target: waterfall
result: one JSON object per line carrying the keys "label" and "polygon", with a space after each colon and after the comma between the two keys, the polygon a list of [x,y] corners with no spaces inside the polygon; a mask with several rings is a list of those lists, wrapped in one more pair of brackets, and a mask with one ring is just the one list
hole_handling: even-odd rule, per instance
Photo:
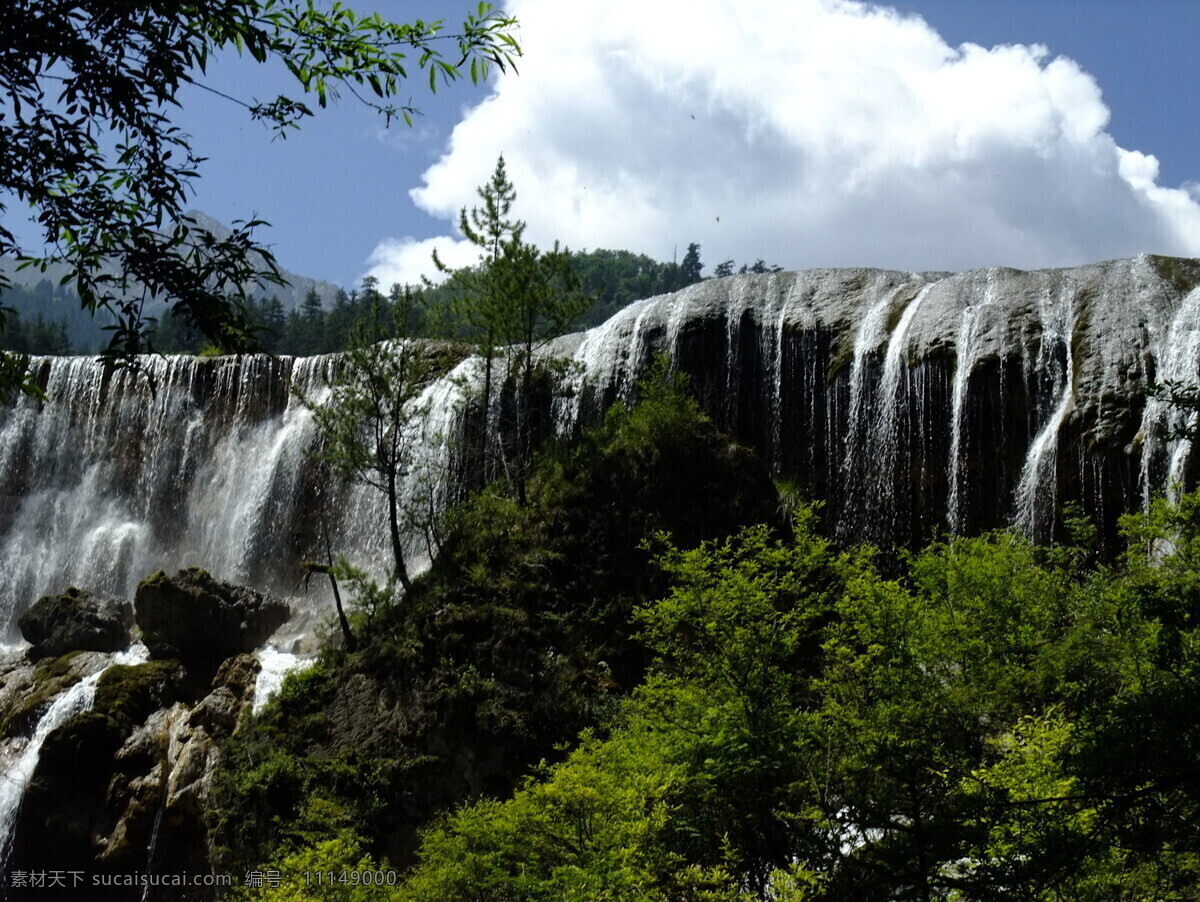
{"label": "waterfall", "polygon": [[294,654],[282,652],[268,645],[257,651],[256,656],[261,668],[257,677],[252,705],[252,712],[257,715],[278,692],[286,675],[312,662]]}
{"label": "waterfall", "polygon": [[13,500],[10,517],[0,517],[0,571],[10,575],[0,586],[0,611],[12,642],[14,617],[38,597],[77,584],[102,594],[130,597],[137,581],[157,569],[201,565],[223,578],[260,583],[277,590],[286,581],[273,573],[270,558],[281,553],[299,523],[286,514],[305,490],[303,447],[312,442],[312,419],[287,389],[293,375],[306,379],[321,361],[256,358],[208,360],[148,357],[143,378],[129,373],[108,374],[89,358],[47,359],[34,363],[46,378],[46,404],[26,397],[0,414],[0,492]]}
{"label": "waterfall", "polygon": [[967,435],[965,416],[969,380],[980,352],[978,337],[981,331],[980,322],[985,304],[969,304],[963,309],[955,343],[955,362],[952,389],[950,464],[947,509],[947,524],[952,534],[962,533],[963,517],[962,503],[963,481],[962,463]]}
{"label": "waterfall", "polygon": [[1067,285],[1058,291],[1049,288],[1039,301],[1039,317],[1043,333],[1035,364],[1036,374],[1048,378],[1056,387],[1052,413],[1029,447],[1016,492],[1014,523],[1025,534],[1036,537],[1051,520],[1057,496],[1057,466],[1060,432],[1075,404],[1074,321],[1071,286]]}
{"label": "waterfall", "polygon": [[[845,539],[860,538],[886,543],[897,520],[896,477],[903,440],[901,434],[901,405],[910,393],[902,391],[903,382],[910,372],[908,357],[908,338],[913,321],[933,286],[928,284],[919,287],[906,283],[892,291],[879,294],[863,316],[855,337],[849,377],[849,422],[846,435],[843,469],[846,475],[849,516],[838,533]],[[882,368],[875,362],[879,346],[885,347]],[[898,309],[901,313],[889,333],[889,323]]]}
{"label": "waterfall", "polygon": [[[319,438],[311,413],[291,389],[294,384],[315,401],[324,400],[330,358],[292,359],[251,356],[208,359],[174,357],[145,359],[146,378],[124,373],[106,374],[99,363],[89,358],[47,358],[34,363],[46,380],[46,403],[24,397],[0,411],[0,496],[10,503],[0,506],[0,640],[16,642],[15,617],[39,597],[76,584],[99,594],[131,598],[136,582],[155,571],[199,565],[220,578],[291,598],[300,611],[329,610],[325,595],[298,599],[302,562],[323,550],[317,530],[326,518],[335,550],[371,572],[385,574],[390,554],[382,494],[364,486],[326,484],[312,456]],[[406,504],[440,508],[447,501],[446,487],[465,378],[463,366],[429,386],[414,403],[429,412],[412,426],[416,460],[404,486]],[[426,535],[413,532],[407,546],[417,572],[430,558]]]}
{"label": "waterfall", "polygon": [[[1016,524],[1037,537],[1048,535],[1060,504],[1072,498],[1097,503],[1106,530],[1115,536],[1117,516],[1189,473],[1190,443],[1160,436],[1181,416],[1146,394],[1149,378],[1194,380],[1200,344],[1200,299],[1191,280],[1200,270],[1186,261],[1145,257],[1062,270],[986,270],[955,274],[846,269],[732,276],[632,303],[594,330],[556,340],[547,351],[572,363],[551,408],[561,436],[599,419],[613,400],[629,400],[653,356],[664,352],[686,373],[717,424],[757,450],[773,473],[820,502],[831,531],[842,539],[915,544],[946,525],[956,532]],[[137,581],[155,570],[200,565],[218,577],[288,597],[315,617],[329,611],[329,598],[295,599],[301,562],[324,550],[319,534],[326,520],[335,550],[371,572],[385,573],[390,553],[382,494],[365,487],[333,484],[310,454],[320,440],[312,417],[291,388],[320,401],[334,358],[146,358],[148,378],[108,372],[89,358],[43,358],[33,363],[48,400],[18,399],[0,407],[0,609],[8,643],[16,642],[15,617],[38,598],[75,584],[101,594],[130,598]],[[403,488],[406,504],[436,513],[457,496],[465,399],[481,380],[481,361],[469,357],[414,401],[424,413],[409,439],[417,454]],[[405,542],[417,572],[437,548],[427,530],[414,529]],[[489,416],[500,416],[500,389],[488,403]]]}
{"label": "waterfall", "polygon": [[863,316],[854,341],[852,362],[850,373],[849,440],[846,451],[846,470],[856,469],[857,458],[862,452],[860,445],[868,424],[870,405],[868,394],[868,369],[871,355],[884,340],[887,334],[887,317],[897,297],[893,294],[877,298]]}
{"label": "waterfall", "polygon": [[0,778],[0,871],[4,867],[11,849],[15,826],[26,787],[36,768],[44,740],[56,729],[75,716],[91,709],[97,684],[105,670],[115,664],[137,664],[147,660],[148,655],[144,646],[138,646],[129,651],[114,655],[105,667],[76,683],[54,699],[40,719],[33,733],[15,760],[8,764]]}
{"label": "waterfall", "polygon": [[925,285],[907,303],[895,328],[889,337],[877,393],[878,409],[872,444],[873,460],[870,467],[869,497],[876,506],[876,515],[884,528],[880,534],[889,537],[895,528],[897,510],[895,495],[898,482],[896,471],[900,461],[903,442],[901,431],[902,404],[912,398],[920,399],[922,395],[919,389],[905,391],[905,381],[910,377],[919,378],[920,371],[911,369],[908,361],[909,345],[909,334],[913,321],[933,286]]}
{"label": "waterfall", "polygon": [[[1191,439],[1173,435],[1181,430],[1195,428],[1198,414],[1175,409],[1159,396],[1150,396],[1147,400],[1138,434],[1143,446],[1139,477],[1144,504],[1148,504],[1156,485],[1162,484],[1169,494],[1176,497],[1183,483],[1185,467],[1192,444]],[[1193,386],[1200,384],[1200,288],[1191,291],[1183,300],[1169,325],[1158,353],[1157,382]],[[1153,478],[1156,465],[1163,473],[1161,481]]]}

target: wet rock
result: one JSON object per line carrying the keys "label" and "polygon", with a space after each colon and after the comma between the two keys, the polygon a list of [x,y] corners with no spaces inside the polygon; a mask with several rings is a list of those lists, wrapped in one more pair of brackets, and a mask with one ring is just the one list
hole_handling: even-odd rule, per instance
{"label": "wet rock", "polygon": [[[170,686],[170,682],[150,679],[159,663],[158,674],[182,670],[176,662],[151,662],[133,676],[123,675],[120,685],[137,687],[138,705],[115,705],[100,698],[114,714],[95,709],[77,716],[49,735],[20,813],[11,859],[23,869],[71,869],[97,874],[208,872],[211,868],[205,816],[211,783],[220,752],[212,733],[192,719],[196,710],[181,701],[152,710],[137,724],[128,715],[143,711],[148,700],[141,688]],[[183,902],[212,899],[211,889],[149,888],[115,890],[105,899]],[[213,696],[233,703],[222,710],[234,725],[244,706],[230,686],[219,686],[206,700],[210,720],[218,706]],[[231,672],[244,672],[244,668],[230,667]]]}
{"label": "wet rock", "polygon": [[253,700],[257,682],[262,666],[258,659],[252,654],[244,653],[228,659],[222,664],[213,680],[213,688],[227,687],[242,704],[250,704]]}
{"label": "wet rock", "polygon": [[94,871],[97,854],[115,822],[106,802],[106,790],[111,778],[115,754],[126,738],[126,728],[111,717],[92,711],[77,715],[49,735],[42,746],[37,767],[23,797],[8,859],[9,866],[26,870],[42,869]]}
{"label": "wet rock", "polygon": [[217,757],[217,749],[214,741],[204,728],[191,728],[187,741],[181,747],[170,774],[167,789],[166,809],[175,830],[198,830],[203,833],[203,821],[213,771]]}
{"label": "wet rock", "polygon": [[226,659],[259,647],[291,614],[285,603],[244,587],[236,586],[217,580],[201,569],[189,568],[171,577],[160,571],[138,585],[135,600],[135,616],[153,658],[179,658],[196,679],[207,683]]}
{"label": "wet rock", "polygon": [[154,712],[189,698],[190,688],[187,674],[179,661],[167,660],[130,665],[118,664],[109,667],[100,678],[97,685],[93,710],[130,725],[144,723]]}
{"label": "wet rock", "polygon": [[0,664],[0,739],[31,735],[41,716],[57,696],[84,678],[103,668],[107,663],[108,657],[102,653],[78,651],[52,658],[42,658],[35,663],[28,660],[23,653],[10,656]]}
{"label": "wet rock", "polygon": [[216,689],[202,700],[192,712],[189,718],[189,725],[201,727],[214,735],[231,733],[237,725],[242,710],[244,706],[229,688],[221,686]]}
{"label": "wet rock", "polygon": [[226,660],[221,666],[213,680],[213,690],[196,705],[189,718],[189,725],[203,728],[211,737],[227,735],[235,730],[242,715],[252,706],[258,676],[262,666],[252,654],[242,654]]}
{"label": "wet rock", "polygon": [[[138,871],[153,873],[190,871],[200,873],[210,869],[204,814],[213,772],[218,754],[214,741],[204,729],[191,725],[188,707],[181,703],[153,712],[144,723],[132,731],[113,757],[113,772],[108,784],[106,807],[112,817],[110,830],[96,840],[96,867],[119,872]],[[152,889],[144,898],[180,900],[177,888]],[[186,898],[207,898],[203,893]]]}
{"label": "wet rock", "polygon": [[86,591],[71,587],[60,595],[42,597],[18,619],[18,624],[22,634],[33,646],[31,657],[59,656],[74,650],[109,652],[122,650],[129,647],[134,620],[131,606],[125,601],[97,597]]}
{"label": "wet rock", "polygon": [[187,708],[180,704],[153,712],[142,725],[134,729],[114,756],[114,773],[108,784],[106,801],[108,809],[116,814],[115,824],[103,841],[96,860],[111,866],[135,868],[146,864],[151,847],[157,839],[155,828],[165,804],[167,783],[172,763],[172,737],[187,716]]}

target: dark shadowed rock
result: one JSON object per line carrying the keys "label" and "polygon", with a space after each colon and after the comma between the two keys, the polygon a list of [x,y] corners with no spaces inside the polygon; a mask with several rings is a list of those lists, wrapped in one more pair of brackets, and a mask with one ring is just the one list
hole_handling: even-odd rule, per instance
{"label": "dark shadowed rock", "polygon": [[190,568],[170,577],[161,571],[142,581],[137,588],[135,599],[135,615],[146,645],[154,658],[178,658],[197,676],[214,674],[225,659],[258,648],[291,615],[287,604],[249,589],[219,581],[202,570]]}
{"label": "dark shadowed rock", "polygon": [[[109,667],[98,682],[93,710],[77,715],[48,736],[22,808],[10,861],[23,869],[58,870],[67,868],[97,875],[207,873],[212,870],[206,819],[210,789],[220,753],[217,739],[233,730],[252,703],[259,664],[251,654],[227,657],[212,681],[212,690],[192,707],[195,689],[179,661],[165,660]],[[212,888],[164,886],[107,888],[102,897],[113,902],[214,902]]]}
{"label": "dark shadowed rock", "polygon": [[235,729],[243,713],[250,708],[253,702],[256,684],[261,665],[251,654],[244,654],[225,660],[213,681],[213,690],[192,709],[188,722],[190,726],[201,727],[211,736],[227,735]]}
{"label": "dark shadowed rock", "polygon": [[31,657],[59,656],[71,651],[81,650],[106,652],[123,650],[129,646],[134,620],[131,606],[125,601],[97,597],[71,586],[62,595],[42,597],[18,619],[18,624],[23,636],[33,647]]}

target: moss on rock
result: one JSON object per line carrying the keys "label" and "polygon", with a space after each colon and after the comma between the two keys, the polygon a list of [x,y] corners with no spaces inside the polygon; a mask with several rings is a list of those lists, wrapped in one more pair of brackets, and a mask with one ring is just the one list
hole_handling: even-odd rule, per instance
{"label": "moss on rock", "polygon": [[98,681],[93,709],[96,713],[134,723],[142,723],[153,711],[167,707],[185,696],[186,674],[181,664],[176,659],[131,665],[116,664],[108,668]]}
{"label": "moss on rock", "polygon": [[14,695],[9,704],[0,709],[0,738],[8,738],[31,733],[40,717],[56,697],[82,679],[86,674],[87,670],[82,659],[87,653],[82,651],[73,651],[55,658],[43,658],[34,665],[30,685]]}

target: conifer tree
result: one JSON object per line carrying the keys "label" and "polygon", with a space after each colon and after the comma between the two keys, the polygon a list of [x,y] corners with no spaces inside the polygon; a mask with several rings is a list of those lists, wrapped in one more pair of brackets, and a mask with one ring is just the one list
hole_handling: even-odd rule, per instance
{"label": "conifer tree", "polygon": [[[453,270],[445,265],[434,251],[434,264],[449,277],[447,285],[455,297],[454,310],[473,336],[484,362],[483,407],[479,444],[481,484],[496,476],[494,463],[499,463],[523,505],[525,501],[525,475],[532,449],[530,402],[536,367],[536,352],[550,339],[564,333],[593,300],[582,289],[582,280],[573,266],[569,250],[555,244],[553,252],[543,253],[523,239],[526,222],[510,217],[516,195],[501,155],[489,182],[477,190],[483,206],[460,210],[459,226],[464,235],[481,250],[477,265]],[[504,452],[503,436],[490,434],[489,407],[497,383],[497,362],[503,362],[502,385],[515,391],[515,454],[510,458]]]}
{"label": "conifer tree", "polygon": [[685,256],[680,266],[680,273],[684,285],[689,285],[702,280],[701,272],[703,267],[700,257],[700,244],[693,242],[688,245]]}
{"label": "conifer tree", "polygon": [[481,250],[477,266],[452,269],[443,262],[435,249],[432,257],[436,268],[449,276],[447,286],[455,298],[451,312],[476,342],[478,352],[484,361],[483,410],[480,422],[478,443],[480,484],[486,483],[492,474],[489,465],[489,428],[488,407],[492,393],[499,326],[505,315],[502,309],[504,303],[497,282],[490,276],[508,241],[520,239],[525,227],[525,222],[509,218],[516,192],[506,173],[503,155],[501,154],[489,183],[476,189],[483,206],[460,209],[459,227],[466,238]]}

